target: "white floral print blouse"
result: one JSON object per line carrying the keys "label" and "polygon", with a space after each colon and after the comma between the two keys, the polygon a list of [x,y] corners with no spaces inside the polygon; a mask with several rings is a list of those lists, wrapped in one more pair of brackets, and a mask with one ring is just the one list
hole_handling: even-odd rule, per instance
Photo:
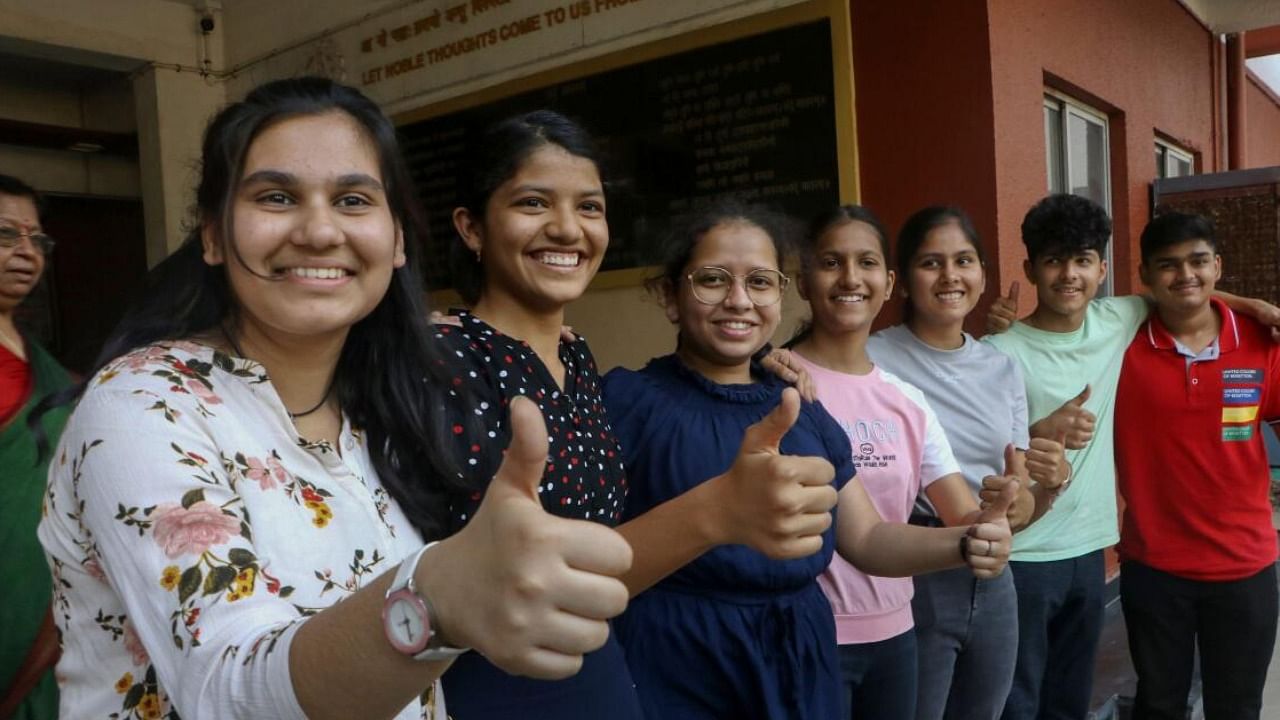
{"label": "white floral print blouse", "polygon": [[[419,536],[378,481],[360,435],[344,421],[338,448],[301,439],[261,365],[191,342],[169,342],[143,347],[115,361],[94,378],[70,419],[55,452],[39,535],[50,561],[54,579],[54,615],[62,635],[63,654],[57,668],[62,718],[115,718],[305,718],[292,691],[288,659],[293,633],[305,618],[357,591],[421,545]],[[417,701],[396,717],[431,717]]]}

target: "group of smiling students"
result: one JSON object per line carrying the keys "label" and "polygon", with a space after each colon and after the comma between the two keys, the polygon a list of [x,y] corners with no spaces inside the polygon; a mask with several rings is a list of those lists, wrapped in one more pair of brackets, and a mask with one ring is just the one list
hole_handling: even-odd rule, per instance
{"label": "group of smiling students", "polygon": [[[40,538],[51,561],[63,654],[57,668],[63,717],[304,718],[967,718],[1084,716],[1052,693],[1087,700],[1093,653],[1065,659],[1050,645],[1097,629],[1020,609],[1023,575],[1004,572],[1016,531],[1049,523],[1054,507],[1109,480],[1072,470],[1065,454],[1111,434],[1071,390],[1030,425],[1023,364],[962,329],[986,287],[982,243],[961,210],[928,207],[905,222],[891,256],[888,233],[865,207],[835,207],[795,240],[786,219],[758,207],[721,199],[673,223],[661,271],[648,285],[679,336],[672,354],[600,377],[585,340],[563,329],[565,307],[583,294],[607,251],[606,184],[590,136],[568,119],[546,110],[510,118],[487,129],[471,149],[455,211],[451,280],[469,307],[429,323],[418,272],[423,237],[413,190],[389,120],[359,92],[324,79],[269,82],[219,113],[205,133],[196,225],[181,248],[157,267],[86,382],[53,401],[77,403],[53,456]],[[813,317],[784,351],[771,352],[793,256],[800,258],[795,279]],[[906,322],[871,335],[872,322],[895,291],[905,297]],[[1074,249],[1048,222],[1038,248]],[[1052,543],[1088,530],[1055,524],[1042,535]]]}

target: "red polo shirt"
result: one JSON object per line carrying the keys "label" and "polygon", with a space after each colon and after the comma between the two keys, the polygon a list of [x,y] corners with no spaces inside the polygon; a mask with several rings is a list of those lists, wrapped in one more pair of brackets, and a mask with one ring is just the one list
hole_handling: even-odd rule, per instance
{"label": "red polo shirt", "polygon": [[1272,524],[1269,466],[1259,423],[1280,419],[1280,346],[1272,341],[1269,330],[1252,319],[1238,316],[1215,298],[1212,305],[1222,319],[1217,359],[1193,361],[1179,352],[1171,335],[1153,311],[1127,350],[1116,396],[1115,448],[1119,489],[1126,501],[1118,550],[1123,560],[1133,560],[1168,573],[1195,580],[1229,581],[1254,575],[1277,559],[1277,536]]}

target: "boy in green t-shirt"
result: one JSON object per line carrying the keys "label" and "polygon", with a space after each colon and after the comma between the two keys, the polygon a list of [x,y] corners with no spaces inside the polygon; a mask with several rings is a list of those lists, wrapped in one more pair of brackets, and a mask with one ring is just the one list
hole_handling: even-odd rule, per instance
{"label": "boy in green t-shirt", "polygon": [[1019,648],[1014,683],[1003,714],[1004,720],[1087,716],[1095,657],[1103,619],[1105,582],[1104,549],[1118,540],[1111,424],[1114,395],[1125,350],[1148,311],[1141,297],[1093,299],[1106,275],[1105,249],[1112,230],[1106,211],[1088,199],[1070,195],[1053,195],[1036,204],[1024,218],[1021,234],[1029,256],[1024,265],[1027,278],[1037,289],[1037,307],[1027,318],[1013,323],[1007,333],[983,338],[1021,363],[1025,380],[1032,437],[1065,437],[1073,473],[1069,487],[1039,521],[1017,536],[1010,565],[1018,595]]}

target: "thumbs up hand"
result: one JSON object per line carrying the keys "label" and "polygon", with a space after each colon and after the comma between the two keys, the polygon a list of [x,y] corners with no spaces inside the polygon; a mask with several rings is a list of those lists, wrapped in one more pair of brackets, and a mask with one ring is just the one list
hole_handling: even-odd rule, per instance
{"label": "thumbs up hand", "polygon": [[1011,444],[1007,444],[1004,455],[1005,459],[1004,474],[999,476],[988,476],[984,478],[980,492],[981,508],[985,511],[998,502],[1011,482],[1017,483],[1013,498],[1009,502],[1009,506],[1006,515],[1011,529],[1020,529],[1028,525],[1035,511],[1035,499],[1027,489],[1017,480],[1021,476],[1019,459],[1016,448]]}
{"label": "thumbs up hand", "polygon": [[[987,579],[998,576],[1007,564],[1012,542],[1009,514],[1019,493],[1019,483],[1016,477],[1008,474],[1002,476],[989,476],[983,480],[984,487],[995,491],[995,499],[985,504],[975,522],[969,529],[966,536],[964,558],[976,577]],[[1010,458],[1006,450],[1006,462]]]}
{"label": "thumbs up hand", "polygon": [[1041,438],[1063,438],[1065,449],[1077,450],[1086,447],[1091,439],[1095,428],[1096,416],[1083,407],[1091,395],[1091,386],[1086,385],[1080,394],[1069,400],[1048,416],[1031,425],[1031,436]]}
{"label": "thumbs up hand", "polygon": [[988,311],[986,328],[987,334],[999,334],[1007,331],[1018,318],[1018,297],[1020,286],[1019,281],[1013,281],[1007,295],[996,297]]}
{"label": "thumbs up hand", "polygon": [[824,458],[783,455],[779,449],[780,442],[797,420],[800,410],[800,396],[794,388],[784,390],[780,404],[764,418],[747,429],[735,461],[728,471],[707,481],[717,498],[707,506],[714,508],[711,535],[715,544],[745,544],[774,559],[802,558],[822,549],[822,535],[832,524],[831,510],[837,502],[837,493],[832,483],[835,468]]}
{"label": "thumbs up hand", "polygon": [[1060,430],[1056,438],[1052,440],[1044,438],[1032,438],[1026,454],[1025,462],[1029,479],[1054,494],[1069,478],[1070,466],[1065,457],[1065,451],[1068,433],[1064,430]]}
{"label": "thumbs up hand", "polygon": [[618,533],[598,523],[554,517],[545,512],[537,495],[547,457],[547,434],[541,413],[533,402],[519,397],[510,404],[511,442],[479,508],[466,527],[429,552],[419,568],[419,584],[435,608],[440,631],[448,644],[470,647],[507,672],[546,679],[566,678],[580,670],[583,655],[604,645],[609,631],[607,620],[625,610],[629,591],[617,577],[629,569],[632,558],[630,546]]}

